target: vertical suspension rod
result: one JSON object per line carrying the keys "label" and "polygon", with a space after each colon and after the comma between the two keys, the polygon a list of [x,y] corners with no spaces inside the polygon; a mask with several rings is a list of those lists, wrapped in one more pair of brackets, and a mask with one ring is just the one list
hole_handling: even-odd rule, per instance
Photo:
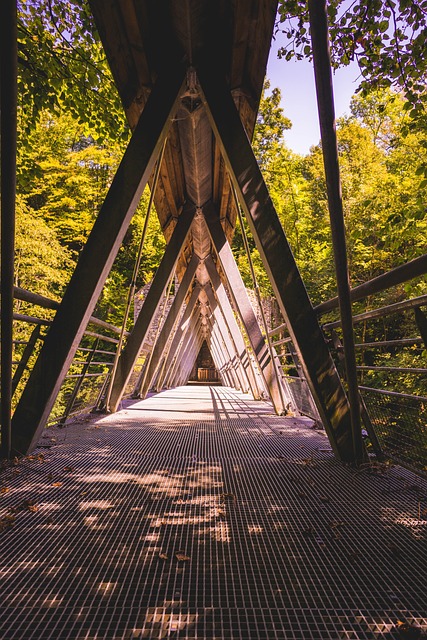
{"label": "vertical suspension rod", "polygon": [[244,227],[243,218],[234,184],[232,186],[233,195],[237,211],[244,244],[247,255],[257,300],[261,315],[266,340],[272,364],[277,380],[281,402],[283,407],[286,408],[287,403],[284,397],[281,374],[279,373],[276,359],[264,311],[262,304],[261,296],[254,268],[250,252],[246,231]]}
{"label": "vertical suspension rod", "polygon": [[142,232],[135,262],[130,287],[129,285],[128,296],[122,324],[116,351],[104,405],[106,410],[109,410],[111,395],[117,371],[118,364],[124,340],[124,336],[132,302],[136,291],[136,282],[139,271],[142,258],[142,253],[148,228],[149,221],[154,200],[154,197],[158,182],[160,170],[164,155],[167,139],[165,140],[156,165],[154,176]]}
{"label": "vertical suspension rod", "polygon": [[337,284],[343,339],[344,352],[351,420],[354,462],[359,463],[363,460],[364,452],[361,430],[361,417],[355,353],[349,277],[339,164],[331,67],[326,2],[325,0],[308,0],[314,68],[320,127],[326,181]]}
{"label": "vertical suspension rod", "polygon": [[10,458],[11,446],[12,377],[13,341],[13,298],[15,220],[16,186],[17,111],[17,0],[3,0],[0,4],[0,20],[2,27],[2,34],[0,40],[0,104],[1,118],[0,122],[1,138],[1,271],[1,380],[1,457]]}

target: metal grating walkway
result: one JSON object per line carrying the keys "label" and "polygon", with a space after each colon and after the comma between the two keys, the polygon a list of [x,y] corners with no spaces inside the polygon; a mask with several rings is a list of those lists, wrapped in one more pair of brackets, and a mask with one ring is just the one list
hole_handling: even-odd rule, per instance
{"label": "metal grating walkway", "polygon": [[0,477],[0,639],[69,640],[151,638],[322,639],[427,638],[427,483],[399,467],[345,468],[334,460],[325,435],[311,427],[311,420],[274,417],[270,405],[226,388],[190,386],[164,392],[145,401],[129,403],[121,412],[101,419],[90,417],[63,430],[48,430],[36,454],[3,470]]}

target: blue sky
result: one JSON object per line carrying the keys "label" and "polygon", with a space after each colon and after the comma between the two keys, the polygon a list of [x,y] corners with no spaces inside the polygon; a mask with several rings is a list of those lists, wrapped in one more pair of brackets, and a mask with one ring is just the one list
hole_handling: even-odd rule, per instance
{"label": "blue sky", "polygon": [[[282,106],[285,114],[292,122],[292,130],[285,132],[285,143],[297,153],[307,154],[311,145],[318,143],[320,138],[314,79],[314,72],[311,64],[307,60],[285,62],[287,61],[277,59],[277,51],[280,46],[280,33],[278,39],[272,43],[267,70],[267,76],[271,82],[271,88],[278,87],[282,93]],[[353,64],[348,67],[336,71],[333,78],[336,116],[348,114],[350,100],[358,85],[359,71],[357,65]]]}

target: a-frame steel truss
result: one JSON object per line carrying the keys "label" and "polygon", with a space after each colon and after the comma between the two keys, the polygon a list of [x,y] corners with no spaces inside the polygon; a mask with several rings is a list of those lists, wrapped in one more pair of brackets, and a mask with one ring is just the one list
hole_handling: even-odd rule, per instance
{"label": "a-frame steel truss", "polygon": [[[24,454],[36,445],[87,324],[166,136],[174,113],[187,89],[185,78],[196,76],[199,95],[224,159],[230,179],[237,193],[294,344],[307,381],[335,453],[342,461],[354,460],[348,401],[329,351],[254,155],[225,78],[209,63],[202,63],[188,75],[182,67],[172,68],[157,79],[71,280],[13,418],[13,450]],[[120,356],[112,389],[109,409],[115,411],[119,405],[165,290],[197,218],[198,234],[204,223],[211,248],[203,257],[195,255],[189,260],[174,302],[167,316],[147,369],[141,376],[134,394],[144,397],[154,382],[157,389],[181,384],[187,381],[202,343],[206,340],[223,383],[250,391],[258,399],[266,388],[278,415],[293,404],[287,389],[277,371],[244,286],[217,210],[212,200],[199,205],[188,199],[179,215],[162,260],[139,316]],[[239,316],[246,334],[245,339],[240,332],[235,315]]]}

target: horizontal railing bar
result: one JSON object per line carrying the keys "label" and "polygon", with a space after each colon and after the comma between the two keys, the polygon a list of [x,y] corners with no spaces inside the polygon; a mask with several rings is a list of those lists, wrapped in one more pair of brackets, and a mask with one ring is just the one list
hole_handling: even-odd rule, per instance
{"label": "horizontal railing bar", "polygon": [[39,306],[50,309],[55,310],[59,308],[59,302],[44,296],[27,290],[20,287],[14,286],[14,298],[26,302]]}
{"label": "horizontal railing bar", "polygon": [[287,327],[286,323],[282,323],[282,324],[275,328],[271,329],[268,333],[268,334],[270,337],[275,335],[280,331],[287,329]]}
{"label": "horizontal railing bar", "polygon": [[118,344],[119,340],[118,339],[107,336],[93,332],[89,331],[85,331],[85,335],[91,337],[98,338],[102,340],[116,344]]}
{"label": "horizontal railing bar", "polygon": [[32,316],[24,315],[26,314],[13,313],[13,319],[17,321],[20,321],[25,322],[31,324],[37,324],[47,326],[51,324],[51,320],[42,319]]}
{"label": "horizontal railing bar", "polygon": [[[358,301],[396,285],[401,284],[416,277],[423,275],[427,272],[427,254],[423,255],[393,269],[351,289],[350,296],[352,302]],[[317,314],[320,315],[339,307],[338,297],[333,298],[318,305],[314,308]]]}
{"label": "horizontal railing bar", "polygon": [[[106,366],[111,366],[112,364],[113,363],[102,361],[91,361],[89,364],[89,366],[99,365]],[[78,360],[73,360],[73,364],[83,364],[83,365],[87,364],[86,361]]]}
{"label": "horizontal railing bar", "polygon": [[[119,335],[121,333],[121,329],[105,321],[99,319],[93,316],[91,316],[89,320],[89,324],[92,324],[109,330]],[[127,331],[124,331],[124,335],[128,337],[131,334]]]}
{"label": "horizontal railing bar", "polygon": [[[416,298],[411,299],[399,302],[372,310],[353,316],[353,324],[359,323],[365,320],[378,318],[395,313],[407,310],[415,307],[427,305],[427,294]],[[326,323],[321,327],[325,330],[340,327],[340,320],[328,323]]]}
{"label": "horizontal railing bar", "polygon": [[427,373],[427,368],[414,368],[406,367],[408,368],[400,367],[376,366],[361,365],[356,367],[359,370],[386,371],[396,372],[409,373],[418,373],[423,374]]}
{"label": "horizontal railing bar", "polygon": [[423,343],[423,339],[420,337],[415,337],[417,338],[400,339],[384,341],[377,341],[373,342],[359,343],[355,344],[355,347],[363,349],[364,348],[380,347],[389,346],[402,346]]}
{"label": "horizontal railing bar", "polygon": [[115,354],[113,351],[101,350],[96,349],[96,350],[90,347],[81,347],[79,346],[77,350],[77,351],[88,352],[92,352],[95,354],[102,354],[114,356]]}
{"label": "horizontal railing bar", "polygon": [[99,372],[97,373],[75,374],[70,374],[64,377],[68,379],[71,378],[92,377],[100,377],[104,375],[107,375],[107,372]]}
{"label": "horizontal railing bar", "polygon": [[[14,298],[45,308],[56,310],[59,308],[59,302],[46,297],[15,286],[14,289]],[[117,334],[121,334],[121,329],[109,323],[92,316],[91,316],[88,324],[93,324],[108,329]],[[125,336],[129,336],[129,332],[125,332]]]}
{"label": "horizontal railing bar", "polygon": [[15,344],[28,344],[28,341],[22,340],[13,340],[12,343]]}
{"label": "horizontal railing bar", "polygon": [[383,395],[400,397],[408,399],[415,399],[423,402],[427,402],[427,397],[390,391],[379,389],[372,388],[360,385],[359,384],[359,389],[365,391],[369,391]]}
{"label": "horizontal railing bar", "polygon": [[286,343],[292,342],[292,338],[290,337],[286,337],[286,338],[273,342],[272,345],[274,347],[279,346]]}

